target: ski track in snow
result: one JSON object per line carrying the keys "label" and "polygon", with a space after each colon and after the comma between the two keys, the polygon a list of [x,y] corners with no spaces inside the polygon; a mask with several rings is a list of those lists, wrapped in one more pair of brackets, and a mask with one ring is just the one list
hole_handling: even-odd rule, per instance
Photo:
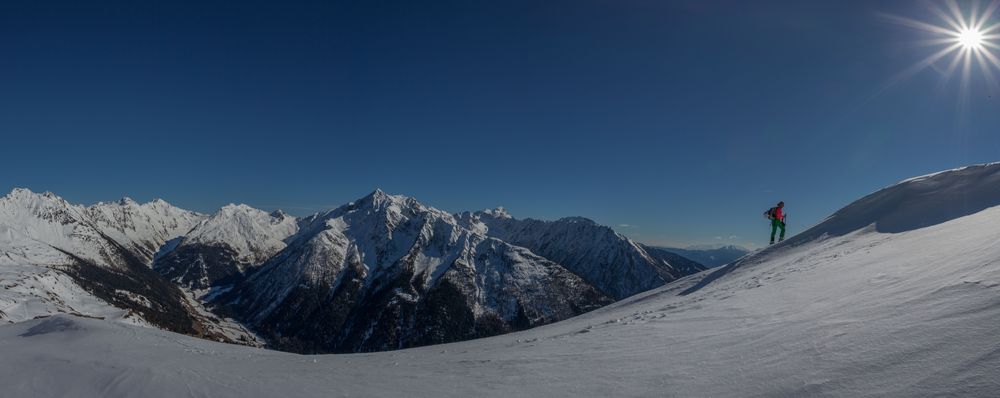
{"label": "ski track in snow", "polygon": [[[569,320],[523,332],[474,341],[371,354],[304,356],[210,342],[162,331],[64,315],[0,327],[0,361],[6,370],[0,373],[5,396],[154,397],[362,397],[399,396],[488,397],[533,396],[619,396],[640,397],[957,396],[994,397],[1000,389],[1000,233],[1000,208],[995,208],[923,229],[894,234],[880,233],[871,228],[813,242],[776,246],[721,269],[710,270]],[[702,284],[717,271],[725,274]],[[72,327],[56,327],[65,320]]]}

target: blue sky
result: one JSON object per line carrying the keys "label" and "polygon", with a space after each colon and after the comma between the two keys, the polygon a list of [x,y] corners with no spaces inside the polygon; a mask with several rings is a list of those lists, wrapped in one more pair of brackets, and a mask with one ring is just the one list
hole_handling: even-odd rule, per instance
{"label": "blue sky", "polygon": [[966,98],[960,95],[958,79],[942,77],[943,62],[884,90],[886,82],[932,52],[914,44],[924,33],[887,22],[882,13],[936,21],[928,9],[913,1],[736,1],[570,0],[534,1],[101,2],[11,1],[0,4],[0,129],[5,167],[0,168],[0,188],[24,187],[55,192],[73,202],[90,203],[128,195],[140,201],[160,197],[182,207],[208,212],[233,201],[302,215],[348,202],[379,187],[451,212],[505,206],[514,216],[547,219],[584,215],[647,243],[680,245],[706,243],[764,244],[769,230],[760,213],[780,199],[788,204],[790,234],[800,231],[862,195],[907,177],[1000,158],[1000,97],[974,72]]}

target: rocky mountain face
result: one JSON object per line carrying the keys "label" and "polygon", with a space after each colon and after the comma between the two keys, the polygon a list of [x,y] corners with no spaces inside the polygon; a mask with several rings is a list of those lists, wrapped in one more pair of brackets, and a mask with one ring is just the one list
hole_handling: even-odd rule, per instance
{"label": "rocky mountain face", "polygon": [[224,207],[211,217],[201,222],[183,237],[175,247],[155,260],[153,268],[162,275],[177,284],[195,290],[206,289],[228,278],[237,277],[259,265],[286,247],[284,240],[295,234],[299,228],[297,218],[279,212],[269,213],[243,205],[230,205]]}
{"label": "rocky mountain face", "polygon": [[234,313],[279,348],[299,352],[373,351],[449,342],[510,332],[566,318],[611,303],[611,299],[562,266],[522,248],[463,227],[451,214],[427,207],[410,198],[387,195],[378,190],[363,199],[305,220],[301,231],[282,252],[270,259],[262,268],[215,299],[220,308]]}
{"label": "rocky mountain face", "polygon": [[307,353],[377,351],[456,341],[511,332],[572,317],[703,269],[700,265],[673,254],[652,250],[587,219],[569,218],[556,221],[517,220],[500,210],[455,215],[428,207],[411,198],[376,192],[342,207],[303,218],[267,212],[244,205],[227,205],[211,216],[181,210],[160,200],[142,204],[128,199],[89,206],[73,205],[54,195],[15,190],[0,201],[0,318],[12,321],[61,312],[124,319],[183,333],[228,341],[252,342],[258,337],[274,348]]}
{"label": "rocky mountain face", "polygon": [[175,207],[159,198],[148,203],[140,204],[129,198],[124,198],[116,202],[101,203],[85,208],[85,214],[101,232],[118,242],[135,255],[145,264],[149,264],[166,243],[185,234],[205,219],[204,215]]}
{"label": "rocky mountain face", "polygon": [[469,228],[484,234],[528,249],[535,253],[562,265],[613,298],[620,299],[657,287],[682,277],[706,269],[699,264],[673,254],[653,251],[605,226],[599,225],[589,219],[578,217],[565,218],[555,221],[545,221],[530,219],[518,220],[509,215],[503,208],[472,213],[463,213],[458,216],[462,223]]}
{"label": "rocky mountain face", "polygon": [[180,289],[161,277],[150,268],[149,263],[158,247],[185,231],[203,216],[175,208],[159,200],[141,205],[126,199],[116,203],[101,203],[88,207],[73,205],[51,193],[38,194],[24,189],[16,189],[0,199],[0,260],[5,278],[0,294],[1,314],[8,318],[20,319],[47,315],[51,311],[77,313],[83,315],[112,314],[111,307],[123,310],[117,316],[177,332],[229,341],[212,318],[203,315]]}

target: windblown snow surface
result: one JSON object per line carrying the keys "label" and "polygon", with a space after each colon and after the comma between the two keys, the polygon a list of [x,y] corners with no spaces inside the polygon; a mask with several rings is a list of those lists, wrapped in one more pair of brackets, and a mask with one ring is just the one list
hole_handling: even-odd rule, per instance
{"label": "windblown snow surface", "polygon": [[372,354],[304,356],[211,342],[149,328],[64,315],[0,326],[0,382],[5,396],[144,397],[379,397],[383,396],[454,397],[599,397],[616,396],[667,397],[936,396],[997,397],[1000,386],[1000,206],[1000,165],[984,165],[912,179],[859,200],[797,237],[721,268],[710,270],[569,320],[518,333],[473,341]]}

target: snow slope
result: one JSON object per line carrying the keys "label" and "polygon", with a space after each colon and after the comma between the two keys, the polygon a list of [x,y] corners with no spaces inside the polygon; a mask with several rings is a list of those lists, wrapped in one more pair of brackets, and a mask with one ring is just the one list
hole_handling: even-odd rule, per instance
{"label": "snow slope", "polygon": [[271,346],[300,353],[387,350],[495,335],[564,319],[609,303],[611,299],[560,265],[527,250],[462,227],[451,214],[420,204],[416,199],[376,192],[339,208],[304,219],[301,232],[292,239],[287,249],[277,254],[247,278],[213,299],[213,304],[236,315],[269,340]]}
{"label": "snow slope", "polygon": [[552,221],[528,219],[515,219],[502,208],[491,210],[462,213],[456,216],[467,228],[530,250],[565,267],[610,296],[620,299],[661,286],[682,277],[706,269],[701,265],[669,253],[653,251],[605,226],[583,217],[570,217]]}
{"label": "snow slope", "polygon": [[[51,193],[38,194],[25,189],[16,189],[0,199],[0,320],[15,322],[56,313],[74,313],[88,316],[118,319],[126,318],[141,324],[145,323],[138,315],[114,306],[82,288],[75,279],[81,261],[118,271],[127,270],[129,265],[120,245],[102,232],[97,222],[90,218],[90,214],[99,212],[103,214],[117,212],[100,204],[90,208],[72,204]],[[144,302],[139,297],[127,297],[135,298],[137,302]]]}
{"label": "snow slope", "polygon": [[[540,236],[533,228],[510,228],[506,237],[532,247],[527,248],[489,236],[484,218],[492,212],[461,221],[454,215],[421,205],[414,199],[377,192],[357,202],[300,220],[280,212],[269,213],[244,205],[227,205],[210,217],[177,208],[159,199],[142,205],[128,198],[88,206],[73,205],[51,193],[39,194],[17,188],[0,203],[0,274],[4,288],[0,293],[0,318],[15,322],[61,312],[106,318],[135,317],[174,331],[246,341],[255,338],[229,317],[238,317],[262,332],[272,346],[300,352],[318,352],[392,349],[488,336],[561,320],[702,269],[675,255],[651,255],[645,248],[607,228],[581,218],[551,222],[523,221],[548,227]],[[210,301],[221,316],[204,307]],[[490,222],[490,230],[499,231],[498,222]]]}
{"label": "snow slope", "polygon": [[878,232],[895,233],[908,231],[934,225],[960,217],[972,214],[1000,204],[1000,162],[966,167],[909,179],[871,194],[838,211],[818,225],[795,237],[795,242],[806,242],[824,235],[842,235],[873,224]]}
{"label": "snow slope", "polygon": [[123,268],[127,260],[122,257],[121,249],[126,249],[148,265],[156,252],[164,243],[185,233],[204,217],[198,214],[174,207],[161,200],[139,204],[127,198],[117,202],[99,203],[88,207],[70,204],[65,200],[49,192],[38,194],[26,189],[16,189],[0,199],[0,244],[8,257],[18,256],[24,262],[47,265],[66,263],[67,253],[108,267]]}
{"label": "snow slope", "polygon": [[27,321],[39,316],[64,313],[119,320],[142,325],[149,325],[142,318],[129,311],[112,306],[83,289],[68,275],[55,269],[34,265],[19,263],[8,263],[0,261],[0,320],[10,323]]}
{"label": "snow slope", "polygon": [[87,207],[74,205],[49,192],[38,194],[25,189],[15,189],[0,200],[0,245],[4,256],[10,260],[28,264],[49,265],[64,265],[75,262],[71,255],[108,267],[120,269],[127,268],[126,262],[116,244],[105,236],[87,215]]}
{"label": "snow slope", "polygon": [[113,239],[136,254],[146,265],[151,265],[156,254],[166,243],[188,233],[193,227],[206,218],[204,215],[175,207],[160,199],[140,204],[127,197],[115,202],[101,202],[87,208],[86,215],[102,233]]}
{"label": "snow slope", "polygon": [[129,199],[90,206],[75,205],[49,192],[38,194],[26,189],[15,189],[0,199],[0,320],[14,322],[59,313],[68,313],[160,327],[206,337],[235,340],[252,338],[237,325],[209,314],[180,290],[154,273],[149,265],[156,252],[169,241],[188,231],[203,216],[176,208],[161,200],[140,204]]}
{"label": "snow slope", "polygon": [[298,231],[297,218],[278,211],[270,213],[242,204],[238,205],[230,204],[222,208],[214,215],[185,236],[181,246],[193,244],[223,244],[235,250],[241,263],[261,263],[286,246],[284,240]]}
{"label": "snow slope", "polygon": [[[842,396],[847,397],[995,397],[1000,387],[1000,226],[1000,197],[994,191],[1000,166],[989,164],[904,182],[854,203],[800,237],[761,251],[725,267],[710,270],[565,321],[517,333],[465,342],[375,354],[302,356],[214,343],[160,331],[63,316],[0,327],[0,382],[8,396],[155,397],[382,396],[507,397],[511,396],[740,397]],[[894,220],[913,209],[925,209],[915,227],[889,233],[883,220]],[[958,212],[921,203],[958,194],[975,205]],[[872,215],[867,206],[884,209]],[[980,183],[957,184],[953,179]],[[859,226],[849,232],[843,225]]]}
{"label": "snow slope", "polygon": [[153,266],[158,272],[179,285],[197,290],[207,289],[221,280],[240,275],[261,264],[287,246],[285,240],[297,233],[299,228],[298,219],[279,211],[270,213],[244,205],[229,204],[209,218],[201,222],[183,237],[177,246],[157,258]]}

